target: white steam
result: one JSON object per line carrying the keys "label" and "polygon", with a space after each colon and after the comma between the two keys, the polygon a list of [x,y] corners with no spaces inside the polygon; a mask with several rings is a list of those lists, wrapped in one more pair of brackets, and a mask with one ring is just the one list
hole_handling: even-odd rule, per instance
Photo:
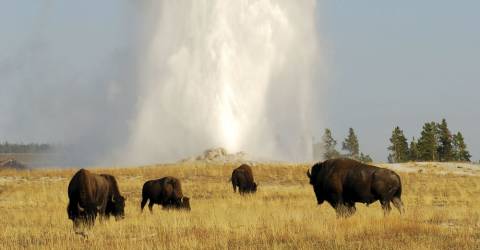
{"label": "white steam", "polygon": [[142,63],[137,117],[132,125],[130,142],[127,149],[130,162],[151,162],[163,160],[174,160],[200,152],[206,148],[222,146],[231,151],[245,151],[254,156],[271,159],[292,160],[305,160],[311,157],[311,142],[313,74],[317,53],[317,36],[315,26],[315,0],[292,1],[248,0],[228,1],[218,0],[214,1],[154,1],[144,6],[145,12],[149,12],[144,20],[146,41],[144,53],[148,55]]}
{"label": "white steam", "polygon": [[229,152],[244,151],[252,156],[267,159],[300,161],[311,158],[311,128],[318,118],[313,108],[314,93],[319,93],[319,87],[314,85],[314,72],[318,72],[317,57],[316,0],[184,0],[100,1],[87,0],[83,1],[36,1],[27,8],[18,0],[0,10],[0,14],[5,20],[0,26],[0,35],[6,41],[0,44],[0,141],[52,143],[64,146],[60,158],[46,166],[110,165],[136,165],[146,163],[173,161],[199,153],[210,147],[225,147]]}

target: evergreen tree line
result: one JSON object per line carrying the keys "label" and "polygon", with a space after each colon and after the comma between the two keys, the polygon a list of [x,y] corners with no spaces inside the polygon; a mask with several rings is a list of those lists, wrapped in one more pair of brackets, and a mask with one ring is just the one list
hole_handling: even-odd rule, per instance
{"label": "evergreen tree line", "polygon": [[470,162],[471,156],[464,141],[463,135],[459,132],[452,134],[449,129],[446,120],[442,119],[441,123],[430,122],[424,123],[419,140],[417,141],[414,136],[409,144],[403,132],[398,126],[394,128],[390,141],[391,145],[387,148],[390,152],[387,160],[392,163],[398,163],[410,161],[438,161],[445,162],[449,161]]}
{"label": "evergreen tree line", "polygon": [[6,142],[2,142],[4,143],[0,143],[0,153],[46,153],[51,152],[53,148],[51,145],[47,144],[39,144],[35,143],[25,144],[14,144]]}
{"label": "evergreen tree line", "polygon": [[341,157],[345,157],[350,158],[364,162],[373,162],[372,158],[367,154],[360,152],[360,148],[358,139],[353,129],[354,128],[349,128],[348,134],[342,143],[342,149],[344,152],[343,154],[336,149],[337,141],[333,137],[331,130],[327,128],[324,132],[321,142],[314,145],[314,157],[317,160],[321,160],[318,158],[323,158],[325,160]]}

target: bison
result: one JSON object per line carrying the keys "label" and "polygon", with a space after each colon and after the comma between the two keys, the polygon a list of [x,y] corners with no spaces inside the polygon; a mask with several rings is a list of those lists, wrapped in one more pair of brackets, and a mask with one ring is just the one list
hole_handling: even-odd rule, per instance
{"label": "bison", "polygon": [[149,200],[148,206],[151,213],[154,204],[162,205],[163,209],[180,209],[191,210],[190,206],[189,197],[183,196],[181,185],[180,181],[174,177],[167,176],[160,179],[154,180],[150,180],[144,183],[142,191],[142,195],[141,208],[142,212],[148,200]]}
{"label": "bison", "polygon": [[253,193],[257,191],[257,185],[254,181],[252,170],[250,166],[246,164],[242,164],[241,166],[233,170],[231,178],[231,180],[234,192],[236,192],[236,188],[238,187],[239,189],[239,193],[242,194],[249,193]]}
{"label": "bison", "polygon": [[123,219],[124,217],[125,198],[120,193],[116,179],[113,176],[105,174],[94,174],[84,169],[80,169],[72,178],[68,186],[68,191],[69,203],[67,209],[68,216],[73,222],[75,227],[79,226],[81,222],[89,226],[93,226],[95,219],[99,213],[101,219],[108,218],[112,215],[117,219]]}
{"label": "bison", "polygon": [[338,217],[347,217],[354,214],[356,210],[355,205],[356,202],[364,203],[368,205],[379,200],[386,216],[391,211],[390,202],[398,209],[400,213],[404,212],[403,204],[401,200],[402,187],[400,177],[394,172],[390,170],[369,165],[350,159],[332,159],[314,165],[311,170],[311,174],[308,170],[307,174],[313,187],[319,206],[326,200],[336,211]]}

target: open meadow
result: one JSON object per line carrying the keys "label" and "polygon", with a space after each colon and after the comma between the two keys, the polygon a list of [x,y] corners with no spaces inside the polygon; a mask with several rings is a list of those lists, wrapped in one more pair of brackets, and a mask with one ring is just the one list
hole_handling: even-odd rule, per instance
{"label": "open meadow", "polygon": [[[126,198],[126,219],[119,221],[112,219],[103,223],[97,222],[86,238],[74,233],[66,211],[68,201],[67,188],[69,180],[78,169],[52,169],[21,171],[13,170],[0,170],[0,249],[11,249],[181,249],[344,249],[479,249],[480,242],[480,175],[440,172],[431,166],[419,166],[413,171],[397,171],[402,178],[403,192],[402,198],[407,212],[401,216],[395,208],[390,215],[385,218],[378,202],[367,207],[357,203],[357,214],[347,219],[337,219],[334,210],[326,203],[317,207],[315,196],[305,174],[309,165],[259,164],[253,167],[254,175],[259,186],[256,195],[241,196],[233,191],[229,179],[234,165],[210,165],[203,163],[191,163],[180,165],[169,165],[123,168],[90,168],[93,173],[108,173],[116,176],[122,193]],[[192,212],[162,210],[159,206],[154,206],[153,215],[147,210],[140,212],[141,189],[144,181],[169,175],[178,177],[182,182],[184,195],[191,197]]]}

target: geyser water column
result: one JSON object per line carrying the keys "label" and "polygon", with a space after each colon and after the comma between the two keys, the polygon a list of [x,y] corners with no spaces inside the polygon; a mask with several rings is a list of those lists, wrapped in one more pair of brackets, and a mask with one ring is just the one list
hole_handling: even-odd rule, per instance
{"label": "geyser water column", "polygon": [[234,1],[214,0],[205,1],[152,1],[143,4],[145,32],[144,59],[140,64],[140,93],[137,116],[131,127],[131,138],[127,153],[130,160],[136,162],[172,161],[195,154],[212,147],[224,147],[230,152],[243,151],[258,158],[285,160],[305,160],[310,158],[313,69],[317,55],[317,36],[315,26],[316,1],[310,0],[238,0]]}

